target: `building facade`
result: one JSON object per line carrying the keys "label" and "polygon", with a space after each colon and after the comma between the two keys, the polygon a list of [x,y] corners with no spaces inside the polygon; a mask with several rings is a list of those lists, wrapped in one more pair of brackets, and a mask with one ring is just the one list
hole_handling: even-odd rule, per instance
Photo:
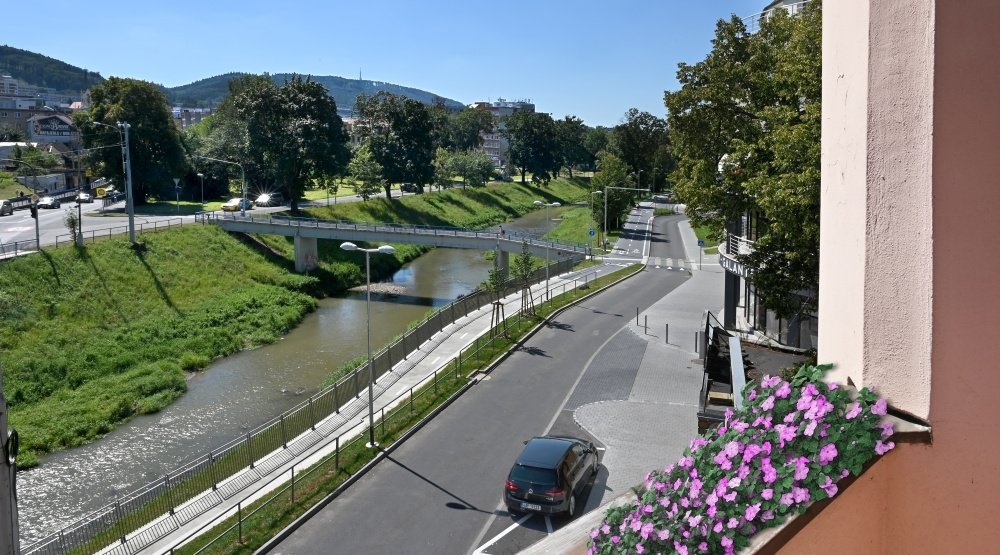
{"label": "building facade", "polygon": [[506,156],[508,145],[506,139],[502,136],[502,132],[505,127],[504,118],[520,111],[535,112],[535,105],[527,100],[508,101],[501,98],[497,101],[480,101],[469,105],[468,109],[482,109],[489,110],[494,117],[497,126],[491,131],[481,134],[483,151],[490,157],[496,167],[505,167],[507,160]]}

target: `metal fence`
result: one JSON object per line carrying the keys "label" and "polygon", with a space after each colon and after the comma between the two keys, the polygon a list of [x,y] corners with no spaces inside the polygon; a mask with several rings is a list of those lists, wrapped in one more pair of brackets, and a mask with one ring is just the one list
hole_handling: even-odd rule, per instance
{"label": "metal fence", "polygon": [[[190,461],[159,479],[130,493],[22,550],[22,555],[63,555],[97,540],[106,545],[117,539],[122,540],[113,552],[117,555],[135,553],[259,481],[270,472],[284,465],[325,439],[345,422],[358,414],[366,404],[346,415],[341,408],[364,392],[368,385],[367,361],[347,376],[284,413],[243,436]],[[452,323],[493,301],[497,295],[480,289],[440,309],[374,355],[371,366],[376,380],[387,373],[420,345]],[[562,260],[550,265],[549,272],[556,275],[570,271],[574,262],[570,260]],[[546,278],[546,268],[541,268],[533,272],[529,282],[538,283]],[[501,292],[503,296],[520,289],[522,284],[509,281]],[[567,292],[567,284],[561,284],[562,293]]]}
{"label": "metal fence", "polygon": [[[122,235],[128,233],[128,225],[124,225],[106,228],[90,230],[82,232],[84,244],[91,243],[110,238],[116,235]],[[184,224],[184,218],[171,218],[164,220],[140,223],[135,223],[135,230],[137,234],[160,231],[180,226]],[[63,234],[56,236],[54,246],[69,244],[75,243],[75,234]]]}

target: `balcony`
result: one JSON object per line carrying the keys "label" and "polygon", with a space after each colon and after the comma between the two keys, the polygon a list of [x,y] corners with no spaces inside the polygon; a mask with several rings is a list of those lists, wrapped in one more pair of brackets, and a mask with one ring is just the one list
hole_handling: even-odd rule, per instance
{"label": "balcony", "polygon": [[727,233],[725,240],[720,243],[719,248],[719,261],[721,266],[728,272],[739,276],[745,279],[749,276],[749,269],[743,264],[738,261],[737,256],[751,254],[754,249],[754,242],[741,236]]}

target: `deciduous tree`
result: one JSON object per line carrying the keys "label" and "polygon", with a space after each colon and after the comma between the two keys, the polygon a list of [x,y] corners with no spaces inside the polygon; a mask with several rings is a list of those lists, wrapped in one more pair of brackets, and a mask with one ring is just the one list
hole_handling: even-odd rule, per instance
{"label": "deciduous tree", "polygon": [[381,91],[372,96],[360,95],[355,103],[356,129],[363,142],[368,145],[373,157],[382,167],[385,180],[383,185],[387,198],[391,198],[391,187],[392,183],[412,182],[421,187],[431,182],[434,176],[433,164],[435,149],[433,133],[434,125],[427,107],[418,101]]}
{"label": "deciduous tree", "polygon": [[506,118],[506,126],[502,133],[509,140],[508,157],[511,164],[517,169],[521,176],[521,182],[525,183],[526,173],[531,172],[534,180],[547,183],[558,169],[558,143],[554,122],[549,114],[524,111],[517,111]]}
{"label": "deciduous tree", "polygon": [[678,168],[673,172],[674,186],[694,224],[706,224],[721,233],[724,228],[748,215],[755,220],[756,233],[753,254],[737,256],[754,271],[749,278],[766,306],[785,318],[817,308],[819,233],[821,59],[821,2],[810,2],[803,12],[793,17],[778,9],[751,34],[739,18],[718,22],[713,49],[703,61],[693,65],[681,64],[678,74],[681,90],[665,93],[673,152]]}

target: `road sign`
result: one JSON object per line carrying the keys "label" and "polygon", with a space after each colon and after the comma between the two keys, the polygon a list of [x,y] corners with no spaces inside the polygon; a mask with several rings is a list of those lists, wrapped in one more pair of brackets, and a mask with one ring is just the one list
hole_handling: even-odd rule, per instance
{"label": "road sign", "polygon": [[37,203],[39,199],[39,196],[35,193],[34,192],[31,196],[31,199],[33,203]]}
{"label": "road sign", "polygon": [[594,237],[595,235],[595,229],[591,228],[589,230],[589,235],[590,237]]}
{"label": "road sign", "polygon": [[705,245],[705,241],[703,240],[698,240],[698,246],[700,247],[704,247]]}

